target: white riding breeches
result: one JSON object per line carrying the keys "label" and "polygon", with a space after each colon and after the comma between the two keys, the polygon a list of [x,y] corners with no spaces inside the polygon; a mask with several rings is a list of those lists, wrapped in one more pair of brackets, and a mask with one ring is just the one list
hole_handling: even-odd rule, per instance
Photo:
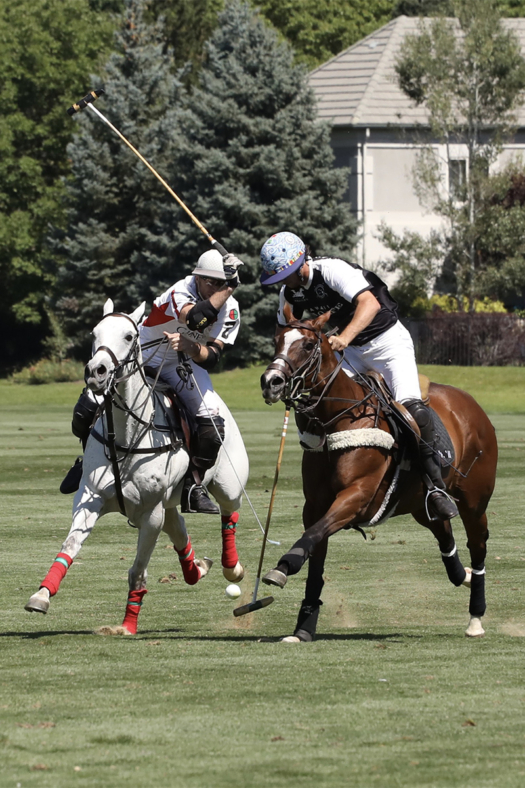
{"label": "white riding breeches", "polygon": [[[163,364],[161,372],[161,378],[171,385],[190,412],[194,417],[213,416],[219,415],[220,399],[214,390],[210,376],[206,370],[194,363],[189,359],[193,373],[186,384],[177,373],[178,362],[174,361],[168,361]],[[149,363],[150,366],[156,366],[156,359],[152,359]]]}
{"label": "white riding breeches", "polygon": [[349,376],[356,377],[356,373],[365,373],[372,370],[382,374],[396,401],[401,402],[413,399],[421,399],[421,393],[413,343],[408,331],[399,320],[396,324],[379,336],[363,346],[350,346],[345,349],[344,354],[343,368]]}

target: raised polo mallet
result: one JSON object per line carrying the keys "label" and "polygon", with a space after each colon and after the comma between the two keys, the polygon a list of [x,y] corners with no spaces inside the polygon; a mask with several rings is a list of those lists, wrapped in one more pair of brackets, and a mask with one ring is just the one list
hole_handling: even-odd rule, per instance
{"label": "raised polo mallet", "polygon": [[233,610],[233,614],[237,617],[256,611],[269,605],[274,601],[274,597],[270,596],[257,600],[258,587],[259,587],[265,550],[278,480],[287,430],[289,419],[290,408],[287,407],[285,413],[278,456],[273,485],[267,516],[263,540],[258,568],[252,602],[239,607]]}
{"label": "raised polo mallet", "polygon": [[75,104],[68,108],[67,112],[72,116],[77,113],[83,110],[87,107],[99,117],[130,149],[152,173],[166,189],[179,205],[187,214],[193,222],[209,240],[210,244],[220,252],[223,256],[229,253],[218,241],[216,241],[203,225],[155,169],[129,141],[125,137],[93,104],[95,100],[105,92],[102,88],[97,88],[89,93]]}

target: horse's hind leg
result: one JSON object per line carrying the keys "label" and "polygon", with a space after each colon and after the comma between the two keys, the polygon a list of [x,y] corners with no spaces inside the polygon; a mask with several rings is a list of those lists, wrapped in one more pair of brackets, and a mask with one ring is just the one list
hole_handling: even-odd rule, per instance
{"label": "horse's hind leg", "polygon": [[73,512],[72,524],[67,537],[63,544],[48,573],[42,582],[38,591],[31,596],[24,608],[30,612],[38,612],[46,614],[50,605],[50,598],[56,595],[60,585],[73,561],[79,552],[84,542],[90,534],[99,516],[104,502],[85,486],[76,493]]}
{"label": "horse's hind leg", "polygon": [[448,577],[451,583],[457,587],[463,584],[470,584],[470,570],[466,570],[461,561],[458,552],[451,524],[449,520],[444,521],[434,520],[429,521],[424,512],[420,512],[413,515],[417,521],[432,532],[438,543],[443,563],[447,572]]}
{"label": "horse's hind leg", "polygon": [[166,532],[173,544],[174,548],[178,555],[185,582],[190,585],[196,584],[200,579],[206,575],[211,567],[213,562],[209,558],[197,559],[195,556],[191,541],[186,529],[184,519],[178,512],[176,508],[166,509],[163,530]]}
{"label": "horse's hind leg", "polygon": [[324,585],[323,573],[328,544],[328,537],[316,545],[309,560],[308,573],[305,592],[305,597],[301,603],[294,635],[283,638],[281,642],[311,642],[315,637],[320,607],[322,605],[321,592]]}
{"label": "horse's hind leg", "polygon": [[214,480],[210,483],[209,488],[220,505],[221,515],[221,526],[222,548],[221,562],[224,576],[229,582],[240,582],[244,576],[244,568],[239,559],[236,544],[236,530],[239,519],[238,509],[241,503],[242,492],[242,484],[246,483],[248,475],[248,459],[238,458],[238,451],[236,457],[237,461],[235,472],[229,467],[229,462],[221,467]]}

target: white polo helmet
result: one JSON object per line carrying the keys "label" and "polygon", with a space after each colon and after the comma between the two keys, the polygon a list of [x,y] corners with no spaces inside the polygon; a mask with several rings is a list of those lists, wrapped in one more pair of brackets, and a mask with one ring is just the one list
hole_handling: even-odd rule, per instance
{"label": "white polo helmet", "polygon": [[218,279],[225,280],[226,278],[223,267],[223,259],[218,250],[214,249],[205,252],[199,257],[196,268],[192,271],[193,275],[203,276]]}

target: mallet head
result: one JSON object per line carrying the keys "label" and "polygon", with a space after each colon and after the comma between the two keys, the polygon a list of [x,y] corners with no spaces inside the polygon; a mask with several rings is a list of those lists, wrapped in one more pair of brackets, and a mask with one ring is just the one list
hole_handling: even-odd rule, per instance
{"label": "mallet head", "polygon": [[268,596],[270,597],[265,597],[254,602],[250,603],[244,605],[234,609],[233,612],[234,616],[237,617],[250,613],[265,607],[271,604],[274,600],[274,596]]}
{"label": "mallet head", "polygon": [[97,88],[89,93],[78,102],[67,109],[68,114],[73,115],[82,110],[85,109],[88,104],[92,103],[100,96],[105,92],[102,88]]}

